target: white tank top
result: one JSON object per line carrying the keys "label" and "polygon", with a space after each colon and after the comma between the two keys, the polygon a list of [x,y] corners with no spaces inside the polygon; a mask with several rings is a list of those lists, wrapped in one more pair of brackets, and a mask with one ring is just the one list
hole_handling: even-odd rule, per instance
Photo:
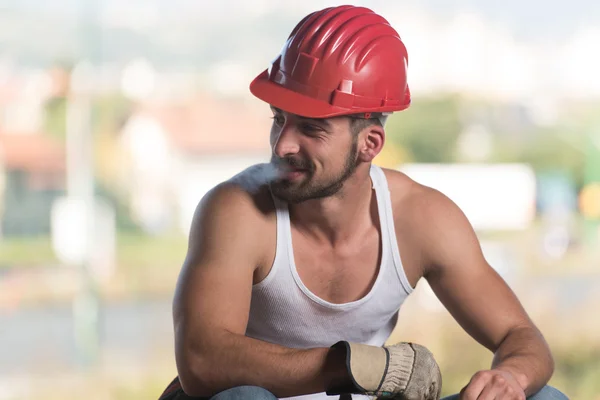
{"label": "white tank top", "polygon": [[[342,304],[331,303],[318,297],[305,286],[298,274],[293,256],[290,220],[287,204],[274,197],[277,220],[277,242],[275,258],[270,272],[262,281],[253,286],[249,319],[246,335],[254,338],[292,348],[328,347],[341,340],[380,346],[384,344],[395,327],[399,310],[405,299],[413,290],[402,267],[394,226],[390,195],[385,175],[381,168],[372,165],[370,171],[371,178],[376,195],[381,231],[382,249],[381,262],[377,278],[370,292],[359,300]],[[313,395],[293,397],[298,400],[336,399],[340,396],[329,396],[322,393]],[[366,396],[354,396],[353,398],[366,398]]]}

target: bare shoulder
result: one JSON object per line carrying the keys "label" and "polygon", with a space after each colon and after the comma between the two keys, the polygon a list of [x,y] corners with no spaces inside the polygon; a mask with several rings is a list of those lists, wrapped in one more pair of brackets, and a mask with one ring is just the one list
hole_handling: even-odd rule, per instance
{"label": "bare shoulder", "polygon": [[433,188],[420,184],[401,172],[388,169],[384,169],[390,190],[395,226],[400,248],[401,242],[405,243],[405,248],[418,255],[419,272],[425,274],[431,267],[446,263],[455,251],[478,252],[479,247],[478,240],[470,223],[460,208],[444,194]]}
{"label": "bare shoulder", "polygon": [[265,174],[262,163],[250,167],[236,175],[228,180],[221,183],[210,190],[201,200],[198,206],[196,214],[203,214],[207,212],[211,215],[219,215],[228,216],[228,219],[235,218],[238,222],[251,221],[257,222],[261,219],[266,218],[274,211],[274,205],[269,192],[268,183],[268,178]]}
{"label": "bare shoulder", "polygon": [[415,181],[405,174],[399,171],[388,169],[384,169],[391,195],[392,205],[395,217],[399,218],[404,221],[418,223],[426,221],[433,217],[442,219],[451,218],[453,214],[463,214],[457,205],[445,195],[437,190],[419,183]]}
{"label": "bare shoulder", "polygon": [[274,205],[267,183],[260,183],[260,168],[253,166],[230,179],[221,183],[210,190],[200,201],[196,209],[191,225],[189,237],[189,256],[195,258],[218,250],[247,248],[256,254],[262,254],[263,246],[269,246],[268,237],[274,236],[272,227],[275,220]]}

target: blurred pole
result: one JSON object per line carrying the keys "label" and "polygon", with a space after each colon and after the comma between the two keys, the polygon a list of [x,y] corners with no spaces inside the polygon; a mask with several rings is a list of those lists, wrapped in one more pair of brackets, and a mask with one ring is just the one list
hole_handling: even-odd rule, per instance
{"label": "blurred pole", "polygon": [[94,363],[97,358],[98,350],[98,326],[99,304],[96,287],[91,270],[92,243],[94,224],[94,210],[95,206],[92,135],[90,123],[91,117],[91,108],[89,94],[85,89],[85,85],[90,79],[89,64],[84,62],[78,64],[73,71],[71,86],[67,109],[67,197],[80,211],[83,239],[79,240],[82,245],[80,265],[79,265],[81,284],[73,305],[75,338],[81,361],[86,364]]}
{"label": "blurred pole", "polygon": [[95,25],[95,5],[93,1],[81,2],[81,17],[82,47],[80,51],[84,60],[77,63],[73,70],[67,108],[67,130],[66,134],[67,164],[67,198],[75,204],[80,211],[83,237],[81,241],[83,248],[79,267],[81,283],[80,289],[74,300],[73,307],[74,335],[81,362],[86,365],[94,364],[97,360],[99,351],[99,297],[92,269],[92,254],[95,223],[94,219],[95,211],[94,157],[91,121],[91,83],[93,79],[93,67],[89,59],[94,56],[94,41],[91,35]]}

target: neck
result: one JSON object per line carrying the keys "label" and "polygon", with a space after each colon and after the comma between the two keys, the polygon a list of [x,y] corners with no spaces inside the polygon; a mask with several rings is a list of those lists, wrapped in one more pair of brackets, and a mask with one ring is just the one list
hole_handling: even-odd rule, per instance
{"label": "neck", "polygon": [[326,198],[310,200],[297,204],[289,204],[290,218],[298,229],[320,241],[326,241],[333,245],[346,240],[351,237],[362,227],[371,223],[372,217],[371,212],[372,190],[372,184],[369,173],[371,164],[358,167],[353,176],[346,181],[340,191],[334,195]]}

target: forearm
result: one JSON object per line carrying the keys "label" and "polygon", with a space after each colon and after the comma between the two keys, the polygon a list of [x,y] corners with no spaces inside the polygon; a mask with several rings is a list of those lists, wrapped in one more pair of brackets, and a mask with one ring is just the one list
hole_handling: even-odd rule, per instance
{"label": "forearm", "polygon": [[229,388],[244,385],[258,386],[267,389],[279,397],[288,397],[325,391],[329,386],[340,380],[348,379],[342,354],[338,351],[327,348],[303,349],[292,349],[239,335],[225,332],[208,340],[202,348],[184,350],[182,357],[178,357],[178,368],[184,391],[190,396],[209,396]]}
{"label": "forearm", "polygon": [[503,341],[495,353],[491,368],[504,370],[513,374],[525,392],[527,396],[534,394],[542,388],[548,381],[553,373],[554,367],[553,359],[549,348],[541,333],[534,327],[520,327],[512,330]]}

